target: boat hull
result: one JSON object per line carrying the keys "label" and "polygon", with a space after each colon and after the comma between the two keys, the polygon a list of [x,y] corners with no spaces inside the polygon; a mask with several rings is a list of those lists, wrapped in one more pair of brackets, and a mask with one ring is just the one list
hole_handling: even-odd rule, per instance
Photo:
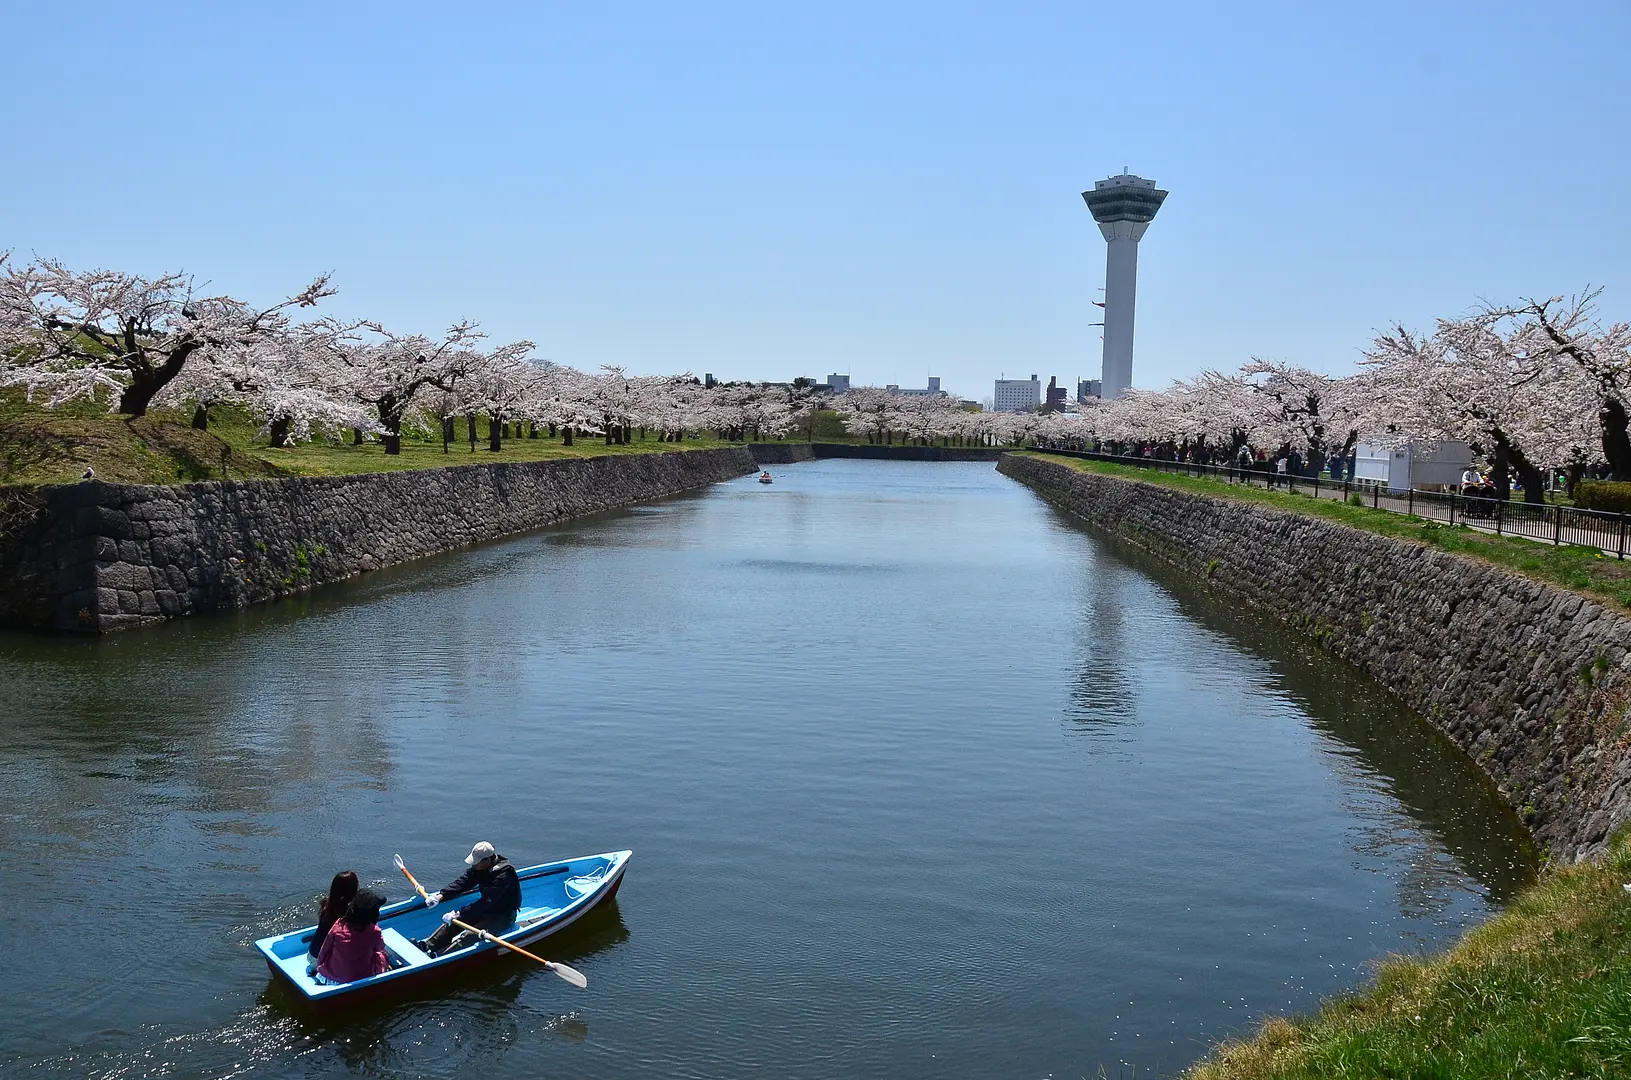
{"label": "boat hull", "polygon": [[[383,974],[343,985],[323,985],[307,973],[307,951],[315,926],[255,941],[275,980],[291,991],[296,999],[320,1011],[419,993],[436,984],[505,957],[521,960],[508,950],[484,940],[432,959],[412,945],[412,939],[427,937],[440,923],[441,914],[472,898],[455,898],[438,910],[428,909],[417,896],[381,910],[380,923],[395,968]],[[524,899],[515,925],[498,937],[524,948],[556,934],[615,897],[622,883],[632,852],[622,851],[518,869]]]}

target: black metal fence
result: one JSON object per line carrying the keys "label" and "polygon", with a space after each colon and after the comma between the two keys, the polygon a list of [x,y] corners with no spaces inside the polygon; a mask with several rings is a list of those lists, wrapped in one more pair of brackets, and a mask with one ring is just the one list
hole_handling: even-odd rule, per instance
{"label": "black metal fence", "polygon": [[1628,514],[1588,510],[1552,503],[1529,503],[1486,496],[1416,490],[1389,492],[1380,484],[1274,472],[1271,467],[1218,466],[1148,457],[1035,447],[1039,452],[1106,462],[1223,481],[1298,492],[1318,498],[1353,501],[1356,496],[1364,505],[1440,522],[1563,545],[1596,547],[1623,560],[1626,555]]}

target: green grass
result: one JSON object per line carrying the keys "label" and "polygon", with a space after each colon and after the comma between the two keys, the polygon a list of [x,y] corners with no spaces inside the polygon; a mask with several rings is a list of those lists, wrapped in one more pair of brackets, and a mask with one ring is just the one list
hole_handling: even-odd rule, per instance
{"label": "green grass", "polygon": [[1412,516],[1295,493],[1269,490],[1202,477],[1191,477],[1118,464],[1038,454],[1038,458],[1085,471],[1206,495],[1257,503],[1338,522],[1379,534],[1478,559],[1541,581],[1581,592],[1623,613],[1631,613],[1631,561],[1622,562],[1593,548],[1549,545],[1519,538],[1497,536],[1457,525],[1453,527]]}
{"label": "green grass", "polygon": [[[489,452],[483,420],[474,452],[467,441],[455,442],[444,455],[439,438],[404,437],[401,455],[387,455],[377,440],[353,447],[349,442],[320,439],[285,449],[272,449],[250,416],[231,409],[212,410],[208,432],[192,430],[189,415],[157,409],[139,420],[110,414],[103,407],[85,401],[54,411],[30,405],[18,393],[0,393],[0,485],[35,485],[76,482],[90,465],[101,480],[130,483],[174,483],[212,479],[236,479],[282,475],[315,476],[427,468],[499,461],[529,461],[712,448],[733,445],[716,439],[691,437],[679,444],[637,439],[628,446],[606,446],[599,437],[578,438],[569,448],[557,437],[506,439],[499,453]],[[461,418],[457,430],[461,440],[467,431]]]}
{"label": "green grass", "polygon": [[1362,993],[1328,1002],[1316,1015],[1266,1021],[1251,1038],[1219,1046],[1187,1074],[1192,1080],[1284,1080],[1398,1077],[1473,1080],[1483,1078],[1631,1077],[1631,897],[1620,886],[1631,877],[1631,845],[1622,833],[1602,863],[1554,870],[1448,951],[1429,958],[1394,958],[1381,965],[1373,985]]}

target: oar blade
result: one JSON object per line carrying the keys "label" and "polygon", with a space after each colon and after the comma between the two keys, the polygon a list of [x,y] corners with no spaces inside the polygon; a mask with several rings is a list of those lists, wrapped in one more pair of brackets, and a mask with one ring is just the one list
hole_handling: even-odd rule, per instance
{"label": "oar blade", "polygon": [[582,988],[587,988],[587,978],[580,971],[558,962],[546,962],[548,968],[561,978],[575,986]]}

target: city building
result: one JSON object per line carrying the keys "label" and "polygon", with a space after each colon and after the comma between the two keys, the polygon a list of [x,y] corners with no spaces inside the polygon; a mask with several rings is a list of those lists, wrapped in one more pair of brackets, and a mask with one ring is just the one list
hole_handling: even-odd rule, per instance
{"label": "city building", "polygon": [[1053,412],[1063,411],[1067,397],[1067,391],[1065,387],[1057,386],[1057,376],[1050,376],[1049,384],[1046,389],[1043,407],[1046,411]]}
{"label": "city building", "polygon": [[1034,411],[1041,403],[1041,383],[1034,373],[1028,380],[996,379],[993,400],[994,411],[1003,412],[1018,412],[1022,413]]}
{"label": "city building", "polygon": [[846,374],[835,374],[828,375],[826,382],[829,387],[835,392],[844,392],[850,390],[850,375]]}
{"label": "city building", "polygon": [[1155,182],[1127,173],[1099,181],[1082,196],[1107,242],[1103,335],[1102,398],[1116,398],[1131,385],[1138,244],[1169,192],[1155,188]]}
{"label": "city building", "polygon": [[884,388],[889,392],[906,396],[945,396],[945,392],[940,388],[941,378],[932,376],[928,378],[928,385],[926,389],[902,388],[895,384],[889,384]]}
{"label": "city building", "polygon": [[1102,397],[1102,385],[1101,380],[1078,379],[1076,400],[1080,404],[1086,404],[1091,399],[1098,399]]}

